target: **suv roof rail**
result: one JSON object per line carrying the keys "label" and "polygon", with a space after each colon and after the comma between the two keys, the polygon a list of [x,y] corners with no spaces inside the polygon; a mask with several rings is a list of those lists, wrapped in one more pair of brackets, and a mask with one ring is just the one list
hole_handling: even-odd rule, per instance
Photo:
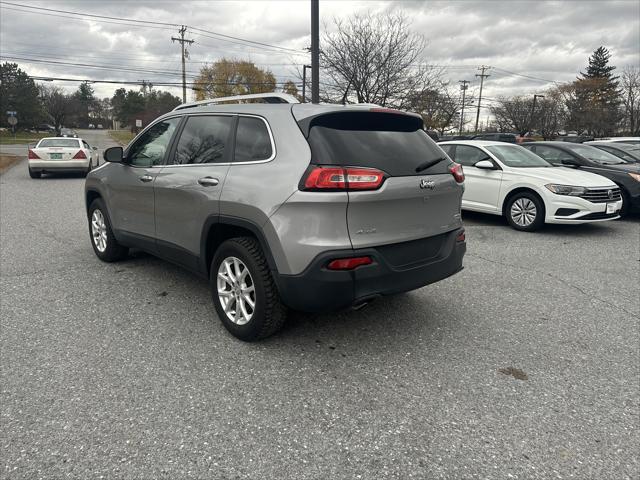
{"label": "suv roof rail", "polygon": [[293,96],[289,94],[276,92],[272,92],[270,93],[264,93],[240,95],[221,97],[182,104],[174,108],[173,111],[200,106],[218,104],[222,102],[226,102],[241,103],[246,100],[257,99],[263,99],[265,103],[285,103],[290,104],[299,103],[299,101]]}

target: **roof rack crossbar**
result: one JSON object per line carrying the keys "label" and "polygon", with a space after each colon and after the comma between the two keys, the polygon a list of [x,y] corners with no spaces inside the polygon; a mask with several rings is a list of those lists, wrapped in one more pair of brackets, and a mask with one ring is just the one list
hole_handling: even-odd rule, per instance
{"label": "roof rack crossbar", "polygon": [[241,103],[246,100],[257,99],[263,99],[265,103],[285,103],[290,104],[299,103],[295,97],[289,94],[276,92],[272,92],[270,93],[264,93],[240,95],[221,97],[182,104],[174,108],[173,111],[200,106],[213,105],[224,102]]}

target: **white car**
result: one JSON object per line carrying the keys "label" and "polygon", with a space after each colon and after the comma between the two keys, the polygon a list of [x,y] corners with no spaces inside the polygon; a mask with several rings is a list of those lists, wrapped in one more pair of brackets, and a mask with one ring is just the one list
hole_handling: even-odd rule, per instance
{"label": "white car", "polygon": [[612,137],[608,138],[600,138],[595,141],[599,142],[622,143],[633,144],[640,144],[640,137]]}
{"label": "white car", "polygon": [[28,167],[30,178],[40,178],[42,173],[61,172],[80,172],[87,173],[97,166],[99,161],[96,147],[91,148],[86,141],[80,138],[58,137],[42,138],[34,148],[28,150]]}
{"label": "white car", "polygon": [[521,146],[501,142],[479,141],[451,141],[438,144],[450,157],[463,166],[465,177],[465,189],[462,201],[462,209],[505,216],[512,227],[518,230],[531,231],[538,229],[545,223],[574,224],[605,221],[619,218],[619,212],[622,206],[622,199],[619,187],[609,179],[593,173],[576,170],[566,167],[556,167]]}

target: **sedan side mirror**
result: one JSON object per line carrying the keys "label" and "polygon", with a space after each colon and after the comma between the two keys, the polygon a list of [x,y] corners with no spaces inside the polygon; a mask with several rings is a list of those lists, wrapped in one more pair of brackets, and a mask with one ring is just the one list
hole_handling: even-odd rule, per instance
{"label": "sedan side mirror", "polygon": [[481,160],[474,164],[473,166],[477,168],[489,170],[494,170],[495,168],[494,164],[490,161],[490,160],[486,159],[485,160]]}
{"label": "sedan side mirror", "polygon": [[105,150],[103,154],[103,157],[106,162],[121,163],[123,160],[124,151],[123,148],[118,146],[119,147],[111,147]]}

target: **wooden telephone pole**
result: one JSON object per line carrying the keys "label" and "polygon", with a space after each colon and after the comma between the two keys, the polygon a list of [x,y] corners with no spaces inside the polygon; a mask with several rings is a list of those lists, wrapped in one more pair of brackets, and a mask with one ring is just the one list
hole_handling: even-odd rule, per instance
{"label": "wooden telephone pole", "polygon": [[484,73],[486,69],[492,68],[488,66],[483,65],[477,69],[481,70],[481,74],[476,74],[475,76],[480,78],[480,88],[478,101],[477,108],[477,112],[475,126],[475,133],[477,134],[478,130],[478,126],[480,113],[483,85],[484,79],[490,75]]}
{"label": "wooden telephone pole", "polygon": [[180,38],[175,37],[171,37],[172,42],[176,41],[181,44],[182,62],[182,75],[183,97],[183,103],[186,103],[186,83],[185,60],[185,43],[192,44],[194,43],[194,40],[185,39],[186,26],[183,25],[179,31],[180,35]]}

